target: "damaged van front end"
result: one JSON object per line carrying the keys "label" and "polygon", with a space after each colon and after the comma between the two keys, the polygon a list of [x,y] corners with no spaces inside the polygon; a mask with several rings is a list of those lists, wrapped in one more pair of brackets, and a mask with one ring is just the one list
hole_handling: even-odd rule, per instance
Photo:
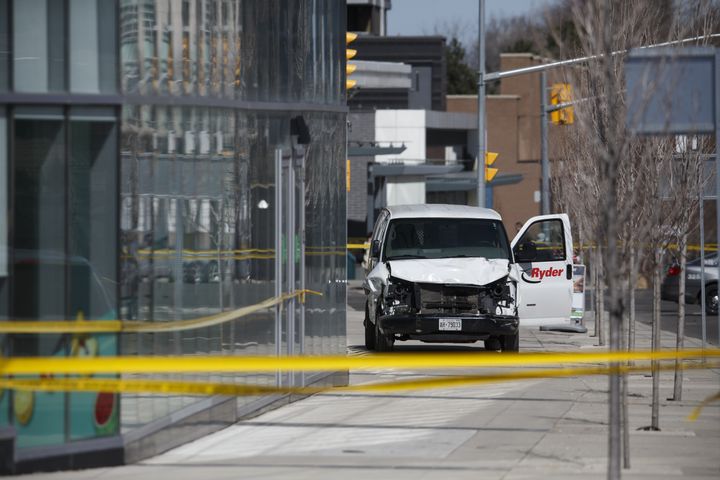
{"label": "damaged van front end", "polygon": [[517,281],[507,259],[462,258],[445,259],[413,259],[393,261],[378,265],[368,276],[366,289],[375,290],[377,299],[375,323],[379,334],[394,340],[419,340],[425,342],[466,343],[484,341],[493,349],[517,350],[517,344],[511,340],[517,336],[518,326],[517,303]]}

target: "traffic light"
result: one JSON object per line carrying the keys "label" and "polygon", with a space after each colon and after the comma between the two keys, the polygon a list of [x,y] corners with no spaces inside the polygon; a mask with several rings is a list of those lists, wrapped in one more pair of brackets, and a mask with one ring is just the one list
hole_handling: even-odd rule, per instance
{"label": "traffic light", "polygon": [[[356,69],[358,67],[354,64],[348,63],[348,61],[356,56],[357,52],[356,50],[350,48],[346,48],[346,90],[353,88],[357,82],[348,78]],[[352,42],[356,40],[358,35],[356,33],[346,32],[346,45],[348,45]]]}
{"label": "traffic light", "polygon": [[498,168],[491,168],[498,156],[498,153],[490,152],[486,152],[485,159],[485,182],[491,182],[498,173]]}
{"label": "traffic light", "polygon": [[[552,85],[551,90],[551,105],[557,105],[572,102],[572,87],[570,84],[562,83],[557,83]],[[572,106],[568,106],[551,112],[550,117],[552,123],[558,125],[572,124],[574,121],[574,110]]]}

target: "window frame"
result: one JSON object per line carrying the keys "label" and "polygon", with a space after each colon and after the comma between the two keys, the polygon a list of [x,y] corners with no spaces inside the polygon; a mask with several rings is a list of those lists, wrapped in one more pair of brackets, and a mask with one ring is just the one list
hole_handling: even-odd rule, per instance
{"label": "window frame", "polygon": [[567,250],[565,233],[564,224],[562,220],[558,218],[545,218],[543,219],[539,219],[527,225],[521,236],[519,237],[515,246],[511,248],[513,257],[513,261],[515,261],[516,253],[516,248],[523,243],[523,239],[528,232],[537,224],[547,222],[559,222],[562,242],[562,259],[542,260],[532,260],[533,263],[559,262],[568,260],[566,254]]}

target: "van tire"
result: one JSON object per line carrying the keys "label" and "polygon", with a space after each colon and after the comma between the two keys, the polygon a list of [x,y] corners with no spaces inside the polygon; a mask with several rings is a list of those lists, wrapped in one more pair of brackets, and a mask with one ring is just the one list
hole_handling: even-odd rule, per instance
{"label": "van tire", "polygon": [[705,304],[706,310],[706,314],[712,316],[718,314],[718,299],[717,301],[718,293],[718,288],[717,284],[706,285],[706,299]]}
{"label": "van tire", "polygon": [[501,336],[501,350],[504,352],[519,352],[519,331],[514,334]]}
{"label": "van tire", "polygon": [[376,346],[376,333],[375,326],[369,319],[369,312],[367,303],[366,301],[365,312],[364,324],[365,336],[365,345],[366,349],[370,351],[375,350]]}
{"label": "van tire", "polygon": [[379,352],[389,352],[393,350],[394,344],[394,336],[384,334],[380,331],[377,320],[376,322],[375,327],[375,350]]}

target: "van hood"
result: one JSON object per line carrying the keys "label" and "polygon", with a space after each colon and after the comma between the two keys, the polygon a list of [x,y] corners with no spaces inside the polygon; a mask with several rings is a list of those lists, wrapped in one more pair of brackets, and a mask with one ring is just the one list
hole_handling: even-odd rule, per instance
{"label": "van hood", "polygon": [[501,279],[509,274],[509,261],[505,259],[488,259],[476,257],[472,258],[409,259],[401,260],[394,260],[387,263],[392,277],[412,282],[421,283],[448,284],[485,285]]}

